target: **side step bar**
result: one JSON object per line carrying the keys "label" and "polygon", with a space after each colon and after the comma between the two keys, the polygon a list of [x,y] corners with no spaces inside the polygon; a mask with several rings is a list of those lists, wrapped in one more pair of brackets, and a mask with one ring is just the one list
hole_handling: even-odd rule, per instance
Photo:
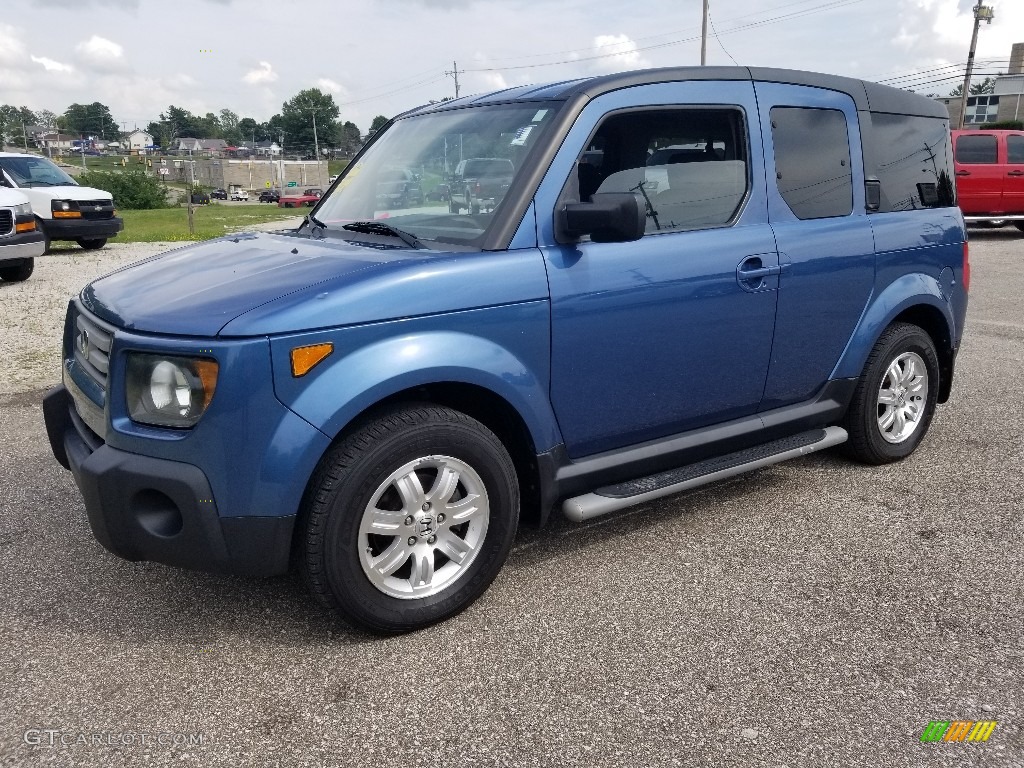
{"label": "side step bar", "polygon": [[631,506],[645,502],[828,448],[845,442],[848,437],[846,430],[834,426],[823,429],[816,429],[733,453],[713,458],[639,479],[601,488],[589,493],[564,500],[562,507],[564,515],[574,522],[581,522]]}

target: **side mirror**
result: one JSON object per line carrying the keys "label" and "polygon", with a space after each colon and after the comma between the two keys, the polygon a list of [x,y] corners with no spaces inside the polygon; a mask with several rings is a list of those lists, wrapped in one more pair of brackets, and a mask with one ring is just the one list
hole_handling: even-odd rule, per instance
{"label": "side mirror", "polygon": [[594,242],[627,242],[639,240],[643,237],[646,227],[646,206],[642,198],[637,193],[597,193],[592,195],[591,202],[566,204],[559,213],[560,230],[569,238],[576,239],[588,234]]}

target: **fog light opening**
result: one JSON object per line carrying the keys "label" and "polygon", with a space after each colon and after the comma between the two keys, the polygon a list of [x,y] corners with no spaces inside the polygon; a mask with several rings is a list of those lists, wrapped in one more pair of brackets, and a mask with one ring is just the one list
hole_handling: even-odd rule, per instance
{"label": "fog light opening", "polygon": [[131,506],[136,518],[143,529],[152,535],[164,538],[171,538],[181,533],[183,526],[183,517],[177,505],[166,495],[150,488],[137,493],[133,498]]}

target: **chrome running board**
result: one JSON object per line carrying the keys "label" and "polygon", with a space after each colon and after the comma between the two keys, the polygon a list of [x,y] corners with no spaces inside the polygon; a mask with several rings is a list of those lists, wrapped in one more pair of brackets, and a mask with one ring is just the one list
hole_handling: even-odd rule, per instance
{"label": "chrome running board", "polygon": [[592,492],[565,500],[562,505],[563,512],[571,521],[580,522],[628,507],[825,449],[845,442],[849,438],[845,429],[833,426],[823,429],[817,429],[757,446],[670,470],[647,477],[597,489]]}

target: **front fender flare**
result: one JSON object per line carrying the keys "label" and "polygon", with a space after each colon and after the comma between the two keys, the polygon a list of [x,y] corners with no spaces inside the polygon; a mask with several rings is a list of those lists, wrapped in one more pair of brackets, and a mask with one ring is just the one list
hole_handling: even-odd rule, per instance
{"label": "front fender flare", "polygon": [[451,382],[474,385],[486,389],[508,402],[522,418],[538,453],[549,450],[562,441],[547,395],[548,369],[535,370],[510,350],[491,340],[464,332],[430,330],[386,338],[355,349],[337,359],[301,387],[279,381],[287,375],[290,344],[272,344],[275,373],[278,395],[288,407],[332,439],[361,413],[390,396],[420,386]]}

